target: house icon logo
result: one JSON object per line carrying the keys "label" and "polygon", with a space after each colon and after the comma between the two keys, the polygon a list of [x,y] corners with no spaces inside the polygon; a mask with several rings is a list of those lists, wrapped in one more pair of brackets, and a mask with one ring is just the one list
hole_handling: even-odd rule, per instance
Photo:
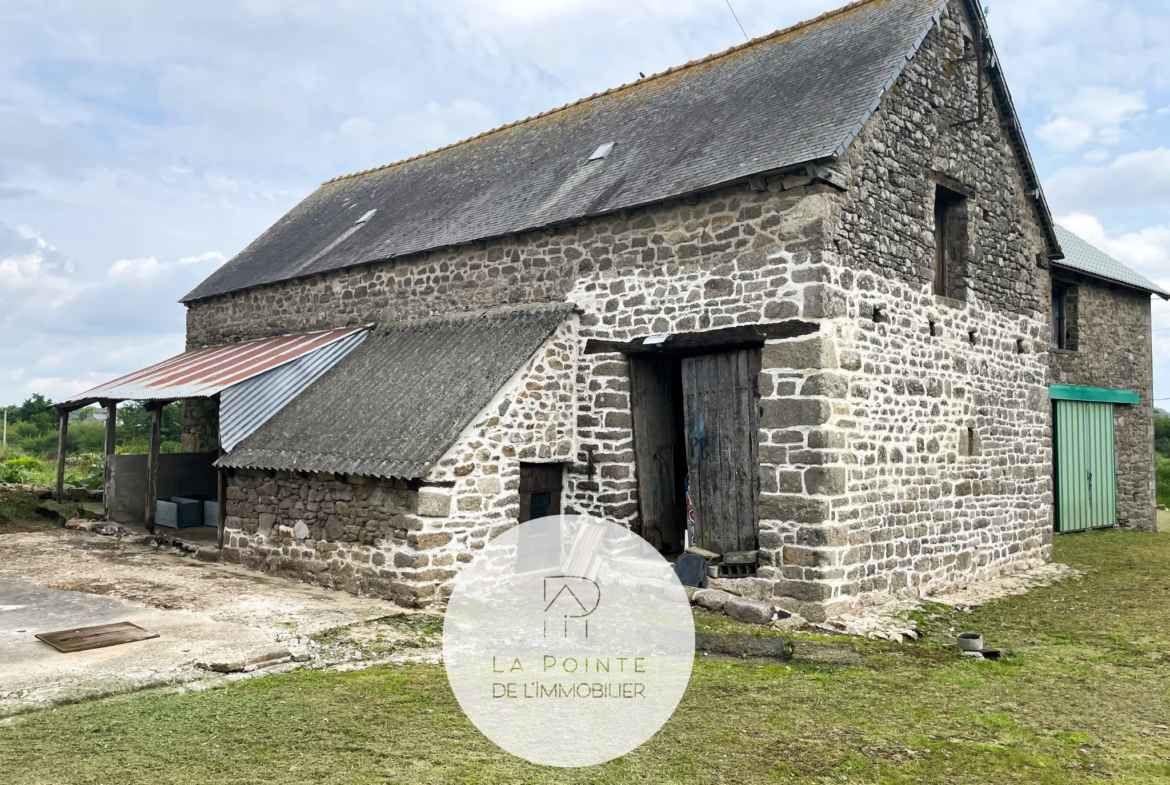
{"label": "house icon logo", "polygon": [[[544,577],[543,582],[544,636],[548,638],[551,626],[554,636],[559,630],[563,638],[568,638],[572,627],[575,635],[579,629],[585,638],[589,638],[589,622],[588,617],[599,607],[601,590],[598,582],[585,578],[562,575]],[[570,624],[570,620],[581,620],[580,624],[576,623]]]}

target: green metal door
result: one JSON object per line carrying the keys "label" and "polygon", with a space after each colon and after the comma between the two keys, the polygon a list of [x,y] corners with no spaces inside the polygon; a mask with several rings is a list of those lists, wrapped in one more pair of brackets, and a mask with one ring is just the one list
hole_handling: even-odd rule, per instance
{"label": "green metal door", "polygon": [[1116,526],[1116,462],[1113,404],[1058,399],[1055,403],[1056,433],[1056,466],[1057,530],[1062,532]]}

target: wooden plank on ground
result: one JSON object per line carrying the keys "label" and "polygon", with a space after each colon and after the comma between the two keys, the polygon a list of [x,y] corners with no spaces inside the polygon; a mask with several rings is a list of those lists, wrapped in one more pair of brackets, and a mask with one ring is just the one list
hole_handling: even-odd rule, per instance
{"label": "wooden plank on ground", "polygon": [[35,634],[36,638],[65,653],[88,650],[150,639],[159,637],[158,633],[150,632],[128,621],[118,623]]}

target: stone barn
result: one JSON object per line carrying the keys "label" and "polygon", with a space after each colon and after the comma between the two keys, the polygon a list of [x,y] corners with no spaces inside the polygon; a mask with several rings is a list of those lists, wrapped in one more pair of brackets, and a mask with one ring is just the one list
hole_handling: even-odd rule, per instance
{"label": "stone barn", "polygon": [[[417,157],[326,182],[187,296],[189,351],[323,330],[366,327],[366,338],[296,395],[225,445],[226,398],[210,394],[187,403],[184,450],[215,454],[224,485],[223,558],[421,606],[443,598],[458,571],[492,535],[523,520],[556,512],[593,514],[628,525],[668,555],[692,544],[726,556],[718,582],[739,594],[770,599],[815,621],[852,606],[990,577],[1048,560],[1055,526],[1054,414],[1064,400],[1112,394],[1116,418],[1117,522],[1149,528],[1153,521],[1149,295],[1158,288],[1065,259],[979,4],[965,0],[865,0],[754,41]],[[1058,341],[1054,296],[1066,315]]]}

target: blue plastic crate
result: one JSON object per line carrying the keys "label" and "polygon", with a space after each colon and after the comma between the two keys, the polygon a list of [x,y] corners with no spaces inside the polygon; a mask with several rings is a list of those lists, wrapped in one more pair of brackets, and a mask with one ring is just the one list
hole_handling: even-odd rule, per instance
{"label": "blue plastic crate", "polygon": [[199,526],[203,525],[203,505],[200,501],[183,497],[167,497],[156,501],[156,524],[165,527],[178,529]]}

